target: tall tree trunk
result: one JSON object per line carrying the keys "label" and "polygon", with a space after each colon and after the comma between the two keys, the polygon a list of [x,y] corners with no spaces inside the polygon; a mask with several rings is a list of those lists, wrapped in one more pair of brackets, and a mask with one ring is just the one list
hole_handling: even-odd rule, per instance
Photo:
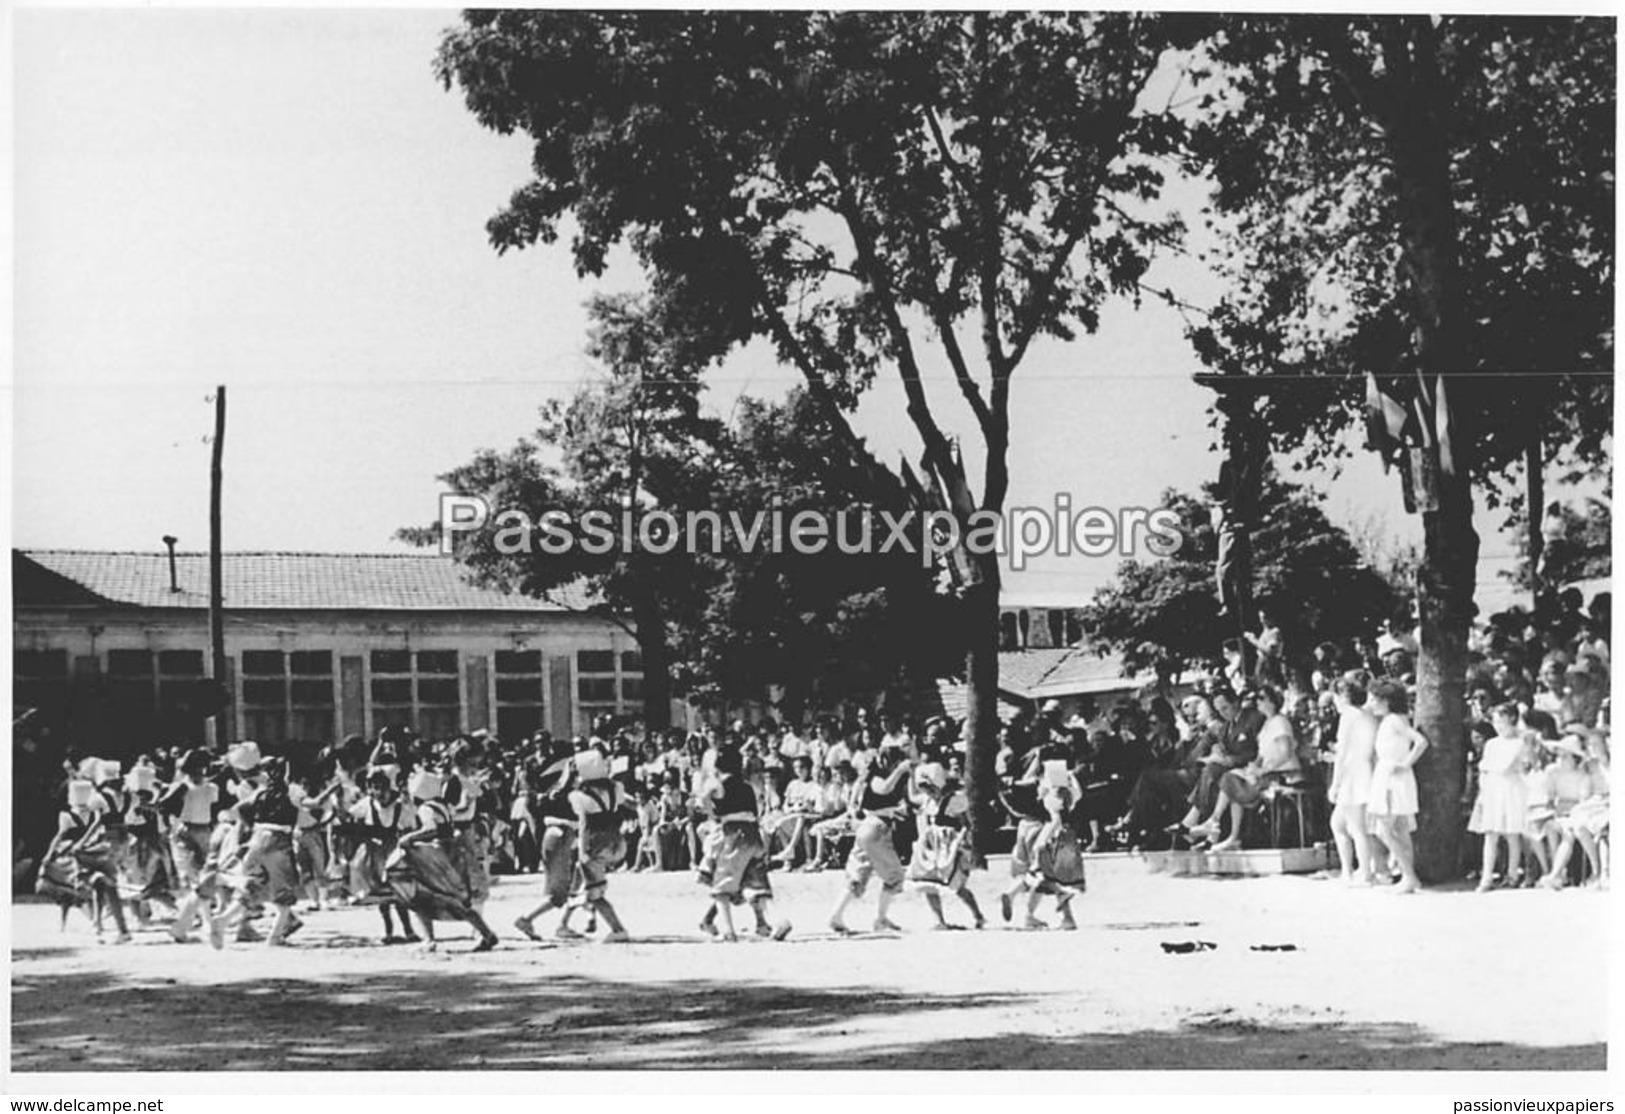
{"label": "tall tree trunk", "polygon": [[1440,509],[1424,514],[1424,562],[1419,574],[1420,640],[1415,721],[1432,745],[1415,766],[1419,795],[1418,829],[1415,837],[1418,873],[1424,882],[1441,882],[1460,876],[1466,753],[1466,678],[1468,663],[1468,641],[1479,541],[1473,527],[1471,489],[1464,476],[1440,483]]}
{"label": "tall tree trunk", "polygon": [[1416,840],[1417,870],[1425,883],[1458,877],[1464,821],[1462,796],[1465,782],[1467,638],[1472,616],[1479,543],[1472,521],[1471,436],[1453,412],[1441,380],[1468,370],[1450,169],[1449,99],[1440,79],[1435,28],[1427,17],[1412,17],[1389,25],[1383,45],[1395,111],[1389,120],[1403,255],[1401,268],[1408,287],[1418,344],[1418,392],[1433,429],[1424,432],[1424,554],[1419,577],[1420,641],[1415,722],[1432,744],[1415,769],[1420,800]]}
{"label": "tall tree trunk", "polygon": [[670,655],[666,639],[667,634],[663,611],[657,595],[652,592],[640,595],[634,605],[633,613],[643,668],[642,680],[643,716],[646,731],[663,731],[671,726],[671,700],[672,688]]}
{"label": "tall tree trunk", "polygon": [[966,648],[966,714],[963,731],[966,744],[966,785],[971,811],[972,843],[980,855],[990,850],[993,833],[1002,826],[997,804],[998,785],[995,769],[999,723],[997,714],[1000,574],[997,553],[971,557],[981,572],[982,581],[969,589],[965,598]]}

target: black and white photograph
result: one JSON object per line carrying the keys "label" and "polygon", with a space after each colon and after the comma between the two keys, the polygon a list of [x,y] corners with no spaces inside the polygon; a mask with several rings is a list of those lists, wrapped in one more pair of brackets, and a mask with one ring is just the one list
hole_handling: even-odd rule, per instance
{"label": "black and white photograph", "polygon": [[173,1114],[190,1092],[328,1110],[432,1108],[426,1096],[610,1089],[791,1090],[915,1088],[933,1094],[1145,1091],[1128,1109],[1185,1111],[1240,1093],[1289,1111],[1316,1094],[1439,1112],[1611,1112],[1610,993],[1621,926],[1611,888],[1611,595],[1618,40],[1614,11],[556,9],[77,6],[37,3],[11,9],[10,482],[9,1037],[2,1090],[160,1102],[27,1108]]}

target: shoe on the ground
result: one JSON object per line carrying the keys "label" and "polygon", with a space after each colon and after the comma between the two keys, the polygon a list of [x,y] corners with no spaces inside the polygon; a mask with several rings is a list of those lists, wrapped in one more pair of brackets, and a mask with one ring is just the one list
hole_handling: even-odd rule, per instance
{"label": "shoe on the ground", "polygon": [[901,927],[887,918],[877,918],[873,925],[873,930],[877,932],[897,932],[899,933],[903,931]]}
{"label": "shoe on the ground", "polygon": [[783,941],[790,935],[793,929],[792,923],[788,919],[780,921],[771,931],[771,938],[775,941]]}
{"label": "shoe on the ground", "polygon": [[853,931],[841,921],[832,919],[827,923],[830,930],[840,936],[849,936],[853,935]]}
{"label": "shoe on the ground", "polygon": [[513,922],[516,929],[523,935],[533,941],[540,942],[541,938],[535,931],[531,919],[527,917],[520,917]]}
{"label": "shoe on the ground", "polygon": [[606,944],[617,943],[625,943],[631,940],[630,935],[624,929],[612,931],[604,936],[601,942]]}
{"label": "shoe on the ground", "polygon": [[579,940],[584,939],[584,934],[572,928],[562,924],[556,929],[554,934],[556,938],[566,940]]}
{"label": "shoe on the ground", "polygon": [[492,935],[483,938],[472,948],[472,952],[487,952],[493,950],[496,946],[498,941],[496,935]]}
{"label": "shoe on the ground", "polygon": [[1049,926],[1047,923],[1035,917],[1028,916],[1025,920],[1023,926],[1025,930],[1038,931],[1047,930]]}

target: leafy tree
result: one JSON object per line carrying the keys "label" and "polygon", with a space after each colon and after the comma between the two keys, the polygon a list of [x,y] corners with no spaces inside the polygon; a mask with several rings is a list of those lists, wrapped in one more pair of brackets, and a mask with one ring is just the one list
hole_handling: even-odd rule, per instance
{"label": "leafy tree", "polygon": [[[1587,496],[1579,508],[1565,501],[1552,504],[1556,511],[1555,529],[1549,529],[1544,517],[1539,529],[1545,534],[1541,572],[1542,586],[1554,591],[1575,582],[1611,576],[1611,499]],[[1515,530],[1519,541],[1520,562],[1513,569],[1502,572],[1521,589],[1529,590],[1533,587],[1527,509],[1521,504],[1509,518],[1508,528]]]}
{"label": "leafy tree", "polygon": [[[1304,667],[1315,644],[1377,634],[1398,605],[1396,589],[1364,559],[1349,535],[1327,518],[1317,495],[1267,473],[1258,496],[1259,525],[1252,538],[1252,599],[1280,622],[1290,666]],[[1199,494],[1165,491],[1161,504],[1178,515],[1183,542],[1166,560],[1124,562],[1114,583],[1101,591],[1084,612],[1084,624],[1096,641],[1121,653],[1130,671],[1153,669],[1166,678],[1193,666],[1215,664],[1223,641],[1240,637],[1235,625],[1221,612],[1214,585],[1218,540],[1209,517],[1217,486],[1210,484]]]}
{"label": "leafy tree", "polygon": [[[531,532],[510,528],[498,514],[487,529],[453,535],[456,556],[479,580],[539,598],[581,580],[600,603],[593,610],[622,623],[637,639],[642,657],[644,719],[652,728],[668,725],[672,697],[684,697],[702,706],[721,707],[759,699],[772,685],[786,688],[786,704],[797,712],[810,700],[882,693],[908,675],[931,677],[945,671],[955,642],[955,603],[937,593],[934,571],[903,550],[847,556],[837,548],[834,534],[822,553],[803,554],[783,541],[771,545],[772,517],[749,542],[728,528],[734,519],[749,524],[771,515],[786,527],[810,510],[830,520],[838,511],[853,515],[852,537],[859,535],[858,519],[905,508],[896,490],[874,491],[869,471],[843,463],[835,435],[804,392],[794,392],[783,405],[742,398],[732,424],[702,415],[699,406],[701,382],[684,359],[682,333],[642,300],[629,296],[594,299],[590,351],[607,373],[586,383],[567,401],[549,401],[542,409],[537,434],[502,454],[488,450],[441,478],[451,492],[482,496],[494,512],[520,511]],[[623,511],[663,512],[684,532],[678,545],[635,528],[623,539]],[[610,549],[583,544],[592,539],[583,526],[588,514],[609,515],[616,542]],[[563,514],[556,526],[573,544],[550,547],[542,525],[547,514]],[[402,531],[402,537],[430,545],[440,539],[437,526]],[[718,517],[687,537],[689,511]]]}
{"label": "leafy tree", "polygon": [[[669,726],[672,689],[671,627],[703,606],[704,570],[684,545],[665,547],[663,537],[621,539],[623,511],[707,505],[714,496],[710,468],[723,435],[719,421],[700,414],[698,372],[671,337],[683,335],[637,298],[621,296],[593,299],[588,309],[594,325],[587,352],[606,366],[609,375],[585,385],[567,402],[551,401],[542,408],[537,434],[504,453],[486,449],[440,478],[450,492],[483,497],[495,516],[488,528],[454,535],[454,554],[480,581],[543,599],[568,584],[584,580],[601,613],[623,622],[637,639],[643,663],[643,714],[651,728]],[[615,545],[598,546],[583,528],[588,513],[608,514]],[[543,524],[549,514],[563,515],[556,528],[572,540],[568,547],[548,547]],[[434,544],[440,539],[437,526],[401,530],[401,537],[417,544]],[[501,515],[516,511],[532,529],[519,529]]]}
{"label": "leafy tree", "polygon": [[1467,637],[1479,551],[1472,518],[1475,491],[1499,499],[1510,466],[1554,446],[1601,468],[1611,449],[1615,66],[1613,21],[1563,18],[1230,17],[1205,50],[1214,67],[1193,145],[1199,168],[1212,176],[1230,295],[1193,338],[1205,362],[1224,374],[1276,377],[1261,409],[1279,446],[1322,459],[1337,452],[1341,432],[1384,393],[1391,401],[1372,424],[1375,444],[1399,463],[1401,477],[1423,516],[1417,720],[1434,744],[1419,766],[1418,867],[1426,880],[1448,877],[1460,859]]}
{"label": "leafy tree", "polygon": [[704,610],[675,632],[683,690],[701,703],[730,704],[758,698],[773,685],[784,688],[783,708],[791,715],[844,700],[884,698],[915,679],[936,677],[952,670],[964,650],[957,623],[958,601],[937,591],[937,570],[923,565],[919,554],[903,551],[848,553],[838,548],[838,518],[845,515],[849,541],[857,541],[867,518],[872,537],[884,537],[876,512],[906,509],[896,491],[874,491],[866,470],[844,463],[836,438],[805,391],[797,390],[782,405],[741,398],[717,470],[719,508],[748,517],[762,511],[777,514],[789,533],[799,515],[812,513],[831,526],[819,552],[800,552],[793,546],[743,548],[734,537],[725,552],[706,561],[713,577]]}
{"label": "leafy tree", "polygon": [[[487,225],[499,251],[555,241],[569,216],[577,270],[599,274],[613,245],[626,242],[649,274],[653,293],[714,357],[751,338],[766,338],[795,369],[848,457],[868,460],[845,415],[882,367],[898,374],[930,474],[965,527],[1005,506],[1011,380],[1036,340],[1094,329],[1104,299],[1136,290],[1150,244],[1175,230],[1137,216],[1162,185],[1151,158],[1169,152],[1177,127],[1170,114],[1140,109],[1141,94],[1166,47],[1191,41],[1197,26],[1186,20],[1133,13],[609,12],[470,12],[441,42],[437,70],[483,124],[501,133],[524,132],[534,141],[533,177]],[[969,781],[978,844],[993,827],[999,566],[992,554],[976,561],[966,588]],[[926,391],[920,363],[933,345],[949,365],[984,452],[979,486],[968,472]],[[958,329],[969,316],[978,344],[964,348]]]}

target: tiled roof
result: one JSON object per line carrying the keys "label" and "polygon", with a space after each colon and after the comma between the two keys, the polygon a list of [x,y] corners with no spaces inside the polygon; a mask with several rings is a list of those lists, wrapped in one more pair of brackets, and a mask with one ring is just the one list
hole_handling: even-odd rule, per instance
{"label": "tiled roof", "polygon": [[[1009,697],[1036,700],[1075,695],[1094,695],[1132,690],[1152,679],[1149,674],[1138,678],[1124,676],[1122,659],[1116,654],[1101,656],[1085,646],[1061,649],[1035,649],[999,652],[999,683],[1001,716],[1015,708]],[[944,679],[937,683],[944,709],[949,715],[963,716],[965,704],[965,685],[962,679]]]}
{"label": "tiled roof", "polygon": [[[443,610],[557,612],[584,610],[592,603],[582,584],[570,584],[545,601],[468,583],[464,569],[445,556],[417,554],[329,554],[282,552],[238,552],[223,554],[223,595],[226,608],[292,610]],[[176,553],[178,592],[171,590],[168,553],[59,550],[14,551],[14,585],[26,579],[16,574],[30,562],[112,604],[157,608],[207,608],[210,564],[206,553]],[[16,605],[50,601],[33,601],[20,594]]]}

